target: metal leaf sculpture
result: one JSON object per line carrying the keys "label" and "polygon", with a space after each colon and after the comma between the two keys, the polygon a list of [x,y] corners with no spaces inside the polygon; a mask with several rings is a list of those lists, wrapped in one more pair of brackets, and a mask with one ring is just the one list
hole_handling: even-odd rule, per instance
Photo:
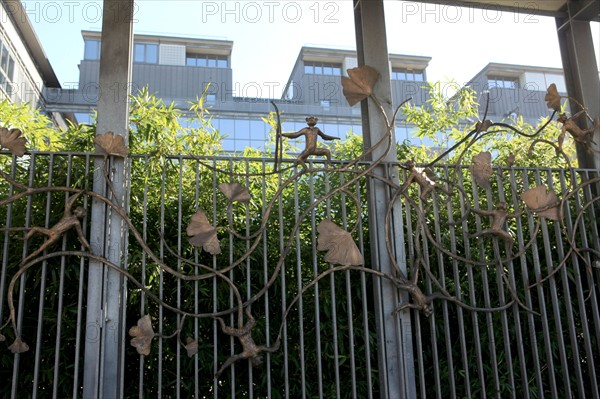
{"label": "metal leaf sculpture", "polygon": [[26,151],[26,139],[20,135],[23,133],[18,129],[14,129],[0,128],[0,147],[6,148],[13,154],[19,157],[23,156]]}
{"label": "metal leaf sculpture", "polygon": [[552,83],[548,88],[545,96],[545,100],[549,109],[552,109],[557,112],[560,112],[561,108],[561,97],[557,90],[556,84]]}
{"label": "metal leaf sculpture", "polygon": [[249,190],[245,187],[241,186],[239,183],[235,182],[236,183],[223,183],[219,184],[218,188],[228,199],[231,203],[236,202],[249,203],[251,198]]}
{"label": "metal leaf sculpture", "polygon": [[515,163],[516,162],[516,158],[515,154],[511,152],[507,157],[506,159],[506,163],[508,167],[512,167]]}
{"label": "metal leaf sculpture", "polygon": [[372,94],[372,89],[380,75],[378,71],[367,65],[347,70],[349,77],[342,77],[341,81],[343,89],[343,93],[350,106],[352,106],[366,98]]}
{"label": "metal leaf sculpture", "polygon": [[470,168],[473,175],[475,181],[480,187],[485,188],[490,188],[490,183],[489,179],[493,173],[491,161],[491,153],[487,151],[480,153],[472,158],[472,164]]}
{"label": "metal leaf sculpture", "polygon": [[350,233],[339,227],[329,219],[325,219],[319,223],[317,230],[319,234],[317,250],[328,251],[325,257],[326,262],[347,266],[359,266],[364,265],[364,259]]}
{"label": "metal leaf sculpture", "polygon": [[21,353],[23,353],[29,350],[29,346],[26,343],[22,341],[20,337],[16,337],[15,341],[7,348],[14,354]]}
{"label": "metal leaf sculpture", "polygon": [[525,203],[529,210],[538,214],[538,216],[554,220],[560,220],[560,214],[558,206],[559,204],[559,199],[554,191],[548,191],[546,185],[541,185],[526,191],[521,196],[521,198]]}
{"label": "metal leaf sculpture", "polygon": [[138,320],[137,325],[130,328],[129,330],[129,334],[132,338],[130,342],[132,346],[136,348],[137,352],[142,355],[147,356],[150,354],[152,339],[154,338],[155,334],[152,327],[150,315],[146,315]]}
{"label": "metal leaf sculpture", "polygon": [[101,149],[101,151],[108,155],[113,155],[122,157],[126,157],[128,154],[128,150],[126,145],[125,145],[123,136],[119,135],[115,135],[112,131],[110,131],[103,134],[96,136],[94,140],[95,144]]}
{"label": "metal leaf sculpture", "polygon": [[198,353],[198,345],[197,341],[190,337],[186,337],[186,343],[185,348],[187,352],[188,357],[192,357]]}
{"label": "metal leaf sculpture", "polygon": [[206,215],[202,210],[198,210],[192,217],[190,222],[186,230],[187,235],[192,237],[189,240],[190,244],[196,247],[202,247],[207,252],[213,255],[216,255],[221,253],[220,245],[217,237],[216,228],[211,225]]}
{"label": "metal leaf sculpture", "polygon": [[492,125],[494,123],[490,120],[485,119],[483,122],[479,121],[476,123],[476,130],[479,132],[483,132],[487,131]]}

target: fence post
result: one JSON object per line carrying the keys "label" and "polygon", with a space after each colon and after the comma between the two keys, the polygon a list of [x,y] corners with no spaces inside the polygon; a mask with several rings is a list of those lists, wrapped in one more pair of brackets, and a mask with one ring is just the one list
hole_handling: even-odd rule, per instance
{"label": "fence post", "polygon": [[[381,396],[388,398],[411,399],[416,398],[415,373],[414,368],[411,319],[409,311],[404,311],[395,316],[391,314],[399,304],[408,300],[406,293],[400,293],[387,279],[377,279],[374,283],[375,306],[378,336],[378,346]],[[380,81],[374,86],[374,93],[381,101],[390,119],[392,115],[392,103],[389,60],[386,36],[383,0],[371,0],[367,1],[355,0],[355,25],[357,41],[358,64],[371,66],[381,73]],[[369,194],[368,198],[370,242],[372,267],[386,273],[393,274],[393,267],[386,248],[385,225],[385,216],[391,193],[384,183],[371,178],[368,185]],[[386,124],[373,101],[361,103],[364,145],[366,149],[379,141],[386,133]],[[404,242],[402,209],[399,202],[393,207],[391,230],[391,247],[397,262],[406,274],[406,260]],[[385,163],[397,163],[397,155],[395,147],[395,135],[392,131],[392,147],[387,154],[382,153],[386,149],[378,148],[371,154],[373,160],[385,154],[385,162],[373,172],[387,178],[399,184],[398,168]]]}
{"label": "fence post", "polygon": [[[568,95],[582,103],[585,108],[590,112],[592,117],[600,117],[600,79],[598,75],[598,64],[596,60],[590,23],[593,18],[598,16],[599,6],[597,2],[592,0],[587,0],[578,2],[567,1],[566,10],[566,17],[556,17],[557,31]],[[577,143],[577,154],[580,168],[600,169],[600,154],[595,154],[584,145]],[[593,123],[582,116],[575,121],[583,129],[591,128]],[[595,151],[600,150],[600,129],[594,133]],[[581,110],[580,105],[572,101],[568,104],[574,114]]]}
{"label": "fence post", "polygon": [[[124,310],[126,295],[124,280],[122,275],[98,262],[90,261],[88,277],[88,283],[83,398],[122,398],[123,376],[122,369],[125,337]],[[132,20],[134,0],[104,0],[101,45],[97,134],[102,134],[108,131],[124,136],[126,144],[128,141],[129,111],[128,98],[130,85],[133,32]],[[102,202],[94,199],[92,205],[90,243],[93,254],[102,256],[120,266],[126,249],[124,245],[126,230],[121,218]],[[95,159],[93,191],[107,197],[122,206],[126,204],[127,192],[126,158],[110,157],[107,169],[102,158]],[[109,171],[113,189],[108,191],[104,170]]]}

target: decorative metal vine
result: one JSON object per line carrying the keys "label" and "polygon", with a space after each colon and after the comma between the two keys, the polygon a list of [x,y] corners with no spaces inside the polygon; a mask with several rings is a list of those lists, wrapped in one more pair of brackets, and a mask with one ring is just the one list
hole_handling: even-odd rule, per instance
{"label": "decorative metal vine", "polygon": [[[445,300],[472,312],[494,312],[517,306],[536,314],[521,301],[514,285],[504,276],[511,299],[501,306],[492,308],[476,308],[451,295],[431,272],[424,257],[424,245],[428,244],[458,262],[473,266],[499,266],[518,258],[530,248],[531,242],[514,251],[514,241],[506,226],[507,219],[520,217],[523,212],[510,213],[505,202],[498,202],[494,209],[476,209],[470,206],[471,201],[457,182],[440,179],[435,175],[433,167],[462,144],[467,144],[465,151],[481,137],[501,130],[532,138],[531,148],[542,142],[570,162],[562,147],[566,133],[593,152],[593,132],[600,127],[600,118],[593,119],[585,110],[571,117],[561,112],[561,98],[554,84],[549,87],[546,97],[548,107],[554,111],[548,122],[533,134],[529,135],[506,123],[494,123],[484,118],[459,142],[427,164],[418,165],[410,159],[400,163],[406,177],[399,185],[372,172],[381,164],[394,144],[392,140],[393,122],[400,107],[391,115],[387,115],[380,101],[372,92],[380,74],[368,65],[348,70],[349,77],[342,77],[344,94],[351,106],[368,98],[375,103],[388,126],[383,139],[358,157],[339,166],[312,167],[306,160],[311,156],[324,156],[330,161],[329,150],[317,146],[317,139],[335,140],[316,127],[317,117],[306,118],[308,126],[296,133],[282,133],[280,122],[278,126],[275,161],[271,173],[281,173],[280,160],[281,139],[305,136],[306,147],[298,157],[296,163],[301,166],[288,178],[280,181],[278,190],[269,201],[259,229],[248,236],[235,233],[233,226],[213,226],[202,209],[191,215],[186,230],[190,245],[215,256],[221,253],[218,231],[224,229],[249,244],[246,253],[230,262],[222,263],[216,268],[177,256],[180,260],[201,270],[201,274],[187,274],[171,268],[152,251],[122,206],[95,192],[67,187],[30,187],[15,180],[3,171],[0,175],[18,192],[0,200],[1,207],[23,198],[47,192],[64,192],[69,194],[62,218],[51,228],[31,227],[24,236],[29,238],[36,234],[46,236],[41,246],[21,261],[19,270],[12,276],[8,288],[9,317],[4,327],[11,325],[16,338],[8,348],[14,353],[22,353],[29,349],[17,328],[13,293],[20,276],[35,265],[50,258],[61,256],[78,256],[98,261],[127,277],[130,282],[163,307],[183,316],[175,335],[190,357],[198,351],[198,342],[188,336],[184,342],[179,335],[187,318],[211,318],[217,320],[223,333],[238,339],[243,351],[230,357],[217,371],[218,376],[230,365],[240,359],[250,359],[255,366],[261,364],[261,353],[277,351],[281,343],[283,323],[296,302],[310,289],[327,276],[342,271],[356,271],[389,281],[400,290],[409,293],[410,301],[398,304],[396,312],[411,308],[428,317],[433,311],[433,300]],[[319,274],[303,287],[283,312],[283,320],[276,339],[270,347],[256,344],[251,334],[256,322],[250,307],[270,289],[279,274],[298,234],[302,220],[321,203],[342,192],[351,196],[348,187],[364,179],[377,179],[388,185],[392,193],[386,213],[386,243],[395,270],[391,275],[365,266],[364,257],[354,241],[355,229],[348,232],[326,217],[318,223],[318,250],[325,251],[325,261],[335,265]],[[153,262],[166,273],[187,282],[216,277],[229,286],[235,298],[235,307],[219,312],[193,313],[166,303],[126,270],[102,257],[91,253],[81,222],[87,215],[84,207],[75,207],[75,201],[84,196],[91,197],[107,205],[123,219],[130,233]],[[304,174],[313,172],[345,174],[347,178],[300,212],[269,279],[259,291],[244,301],[238,288],[226,274],[247,259],[261,242],[271,213],[284,189]],[[489,228],[469,232],[469,237],[505,244],[506,258],[487,262],[474,260],[457,251],[445,248],[429,229],[425,215],[433,196],[450,197],[454,195],[464,196],[464,211],[463,222],[471,212],[489,220]],[[543,185],[521,192],[521,198],[527,209],[538,217],[535,235],[539,230],[539,218],[547,218],[563,225],[563,210],[567,201],[586,186],[599,184],[600,177],[577,184],[574,171],[569,190],[558,194]],[[408,262],[410,275],[403,271],[393,256],[391,230],[393,207],[397,201],[403,201],[417,212],[417,221],[413,229],[414,252]],[[132,346],[142,355],[150,355],[153,339],[158,335],[153,331],[151,315],[144,315],[129,330]],[[592,248],[577,247],[574,230],[570,235],[563,229],[569,250],[551,273],[535,282],[532,286],[542,284],[567,263],[570,256],[578,256],[589,271],[594,267],[585,254],[600,260],[600,253]],[[470,169],[476,184],[488,189],[493,172],[491,152],[482,152],[472,158]],[[121,136],[108,132],[96,138],[97,149],[104,155],[105,165],[111,156],[127,157],[128,152]],[[251,199],[250,190],[238,183],[224,183],[217,186],[227,200],[227,209],[230,216],[234,203],[248,204]],[[19,130],[2,128],[0,132],[0,146],[20,158],[26,153],[26,141]],[[47,252],[66,232],[75,231],[85,251],[63,251]],[[538,138],[539,134],[555,117],[562,126],[562,132],[555,143]],[[420,283],[424,272],[438,289],[427,296]],[[587,130],[580,129],[573,120],[586,116],[594,126]],[[409,194],[409,189],[416,184],[420,193],[420,206]],[[237,323],[228,326],[222,316],[237,313]],[[376,148],[382,156],[366,164],[362,163]],[[585,210],[600,198],[595,197],[585,204],[577,219],[582,218]],[[203,165],[219,173],[232,174],[208,164]],[[110,185],[109,173],[105,169],[105,176]],[[6,338],[0,334],[0,342]]]}

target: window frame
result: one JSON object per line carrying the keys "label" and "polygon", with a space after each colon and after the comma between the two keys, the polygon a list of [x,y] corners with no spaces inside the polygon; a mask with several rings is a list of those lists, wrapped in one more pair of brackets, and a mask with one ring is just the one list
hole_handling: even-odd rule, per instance
{"label": "window frame", "polygon": [[404,81],[425,82],[425,69],[401,68],[393,67],[391,71],[391,75],[390,76],[391,80],[396,81]]}
{"label": "window frame", "polygon": [[[159,45],[156,43],[152,43],[138,42],[134,43],[133,50],[133,62],[140,64],[148,64],[152,65],[159,64]],[[149,48],[154,48],[156,52],[155,55],[155,59],[149,60]],[[141,48],[143,53],[138,54],[138,49]],[[138,59],[138,55],[141,55],[141,60]]]}
{"label": "window frame", "polygon": [[229,60],[228,56],[224,55],[213,54],[197,53],[192,53],[186,52],[186,67],[195,67],[214,68],[225,69],[229,68]]}
{"label": "window frame", "polygon": [[340,63],[329,62],[309,61],[304,61],[304,74],[307,75],[337,76],[342,76],[342,64]]}

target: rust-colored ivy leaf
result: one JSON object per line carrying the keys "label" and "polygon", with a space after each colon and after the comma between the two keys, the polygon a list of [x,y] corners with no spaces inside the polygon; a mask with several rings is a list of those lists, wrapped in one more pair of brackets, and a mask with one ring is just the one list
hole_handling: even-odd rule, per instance
{"label": "rust-colored ivy leaf", "polygon": [[20,337],[16,337],[15,341],[7,348],[14,354],[21,353],[23,353],[29,350],[29,346],[26,343],[22,341]]}
{"label": "rust-colored ivy leaf", "polygon": [[479,121],[476,123],[476,130],[479,132],[483,132],[487,131],[492,125],[494,123],[490,120],[485,119],[483,122]]}
{"label": "rust-colored ivy leaf", "polygon": [[128,150],[126,145],[125,145],[123,136],[119,135],[115,135],[112,131],[110,131],[103,134],[96,136],[94,140],[96,144],[102,151],[108,155],[113,155],[122,157],[126,157],[128,154]]}
{"label": "rust-colored ivy leaf", "polygon": [[190,337],[186,337],[186,343],[185,348],[187,352],[188,357],[192,357],[198,353],[198,345],[197,341]]}
{"label": "rust-colored ivy leaf", "polygon": [[556,111],[556,112],[560,112],[561,108],[561,97],[557,90],[556,84],[552,83],[548,88],[545,96],[545,100],[547,103],[547,107]]}
{"label": "rust-colored ivy leaf", "polygon": [[515,163],[516,161],[516,157],[514,153],[511,153],[507,156],[506,163],[508,167],[512,167]]}
{"label": "rust-colored ivy leaf", "polygon": [[476,182],[480,187],[485,188],[490,188],[490,183],[489,179],[492,174],[491,153],[487,151],[480,153],[472,158],[472,164],[470,168]]}
{"label": "rust-colored ivy leaf", "polygon": [[221,192],[227,197],[230,202],[236,202],[249,203],[251,198],[249,190],[245,187],[241,186],[239,183],[235,182],[236,183],[221,183],[218,187]]}
{"label": "rust-colored ivy leaf", "polygon": [[317,250],[328,251],[325,257],[326,262],[347,266],[360,266],[364,264],[364,259],[350,233],[344,230],[339,227],[329,219],[325,219],[319,223],[317,230],[319,234]]}
{"label": "rust-colored ivy leaf", "polygon": [[130,328],[129,330],[129,334],[132,338],[130,342],[132,346],[136,348],[137,352],[142,355],[147,356],[150,354],[152,339],[154,338],[155,334],[152,327],[150,315],[146,315],[138,320],[137,325]]}
{"label": "rust-colored ivy leaf", "polygon": [[19,157],[23,156],[26,151],[26,139],[20,135],[23,133],[18,129],[14,129],[0,128],[0,147],[6,148],[13,154]]}
{"label": "rust-colored ivy leaf", "polygon": [[560,220],[560,215],[558,206],[559,204],[559,199],[554,191],[548,191],[546,185],[541,185],[526,191],[521,195],[521,199],[525,202],[526,206],[533,212],[537,213],[541,217],[545,217],[554,220]]}
{"label": "rust-colored ivy leaf", "polygon": [[190,222],[186,230],[187,235],[191,237],[189,240],[190,244],[196,247],[202,247],[207,252],[213,255],[216,255],[221,253],[220,245],[217,236],[216,229],[210,223],[206,215],[202,210],[198,210],[192,217]]}
{"label": "rust-colored ivy leaf", "polygon": [[371,95],[373,87],[380,75],[375,69],[367,65],[347,70],[349,77],[342,77],[341,81],[343,89],[343,93],[350,106],[352,106]]}

